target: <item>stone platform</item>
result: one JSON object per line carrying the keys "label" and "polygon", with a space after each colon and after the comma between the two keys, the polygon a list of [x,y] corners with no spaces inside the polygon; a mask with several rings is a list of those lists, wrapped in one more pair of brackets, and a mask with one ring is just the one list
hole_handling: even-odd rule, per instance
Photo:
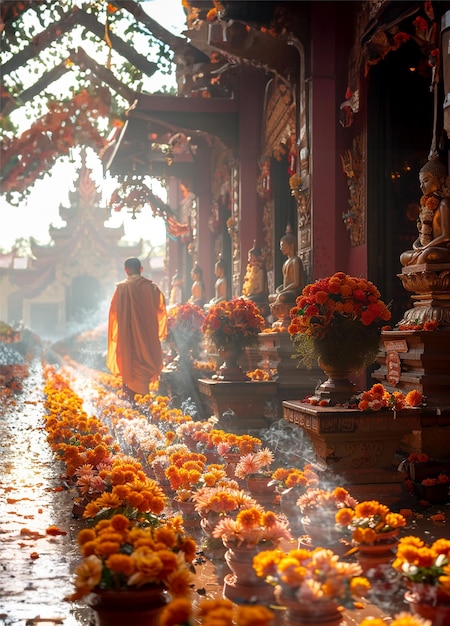
{"label": "stone platform", "polygon": [[284,401],[283,415],[284,419],[299,426],[309,435],[316,455],[316,463],[332,481],[338,484],[347,485],[356,499],[379,499],[386,503],[392,503],[400,500],[404,495],[404,475],[398,471],[395,454],[400,442],[404,436],[419,428],[420,424],[420,409],[410,409],[397,412],[390,410],[364,412],[359,410],[328,406],[321,407],[295,401]]}
{"label": "stone platform", "polygon": [[211,414],[217,418],[219,427],[225,430],[239,434],[251,433],[253,431],[258,431],[262,428],[266,428],[269,424],[265,414],[266,404],[272,400],[277,390],[277,383],[273,381],[231,381],[211,379],[198,379],[198,390],[205,398],[211,407]]}

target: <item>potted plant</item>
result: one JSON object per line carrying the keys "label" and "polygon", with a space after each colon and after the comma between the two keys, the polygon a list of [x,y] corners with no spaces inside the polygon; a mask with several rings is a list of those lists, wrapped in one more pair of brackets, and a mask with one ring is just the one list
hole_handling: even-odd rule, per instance
{"label": "potted plant", "polygon": [[430,626],[430,622],[425,620],[419,616],[413,615],[408,612],[401,612],[396,614],[395,614],[393,618],[389,617],[384,618],[380,617],[367,617],[358,623],[358,626]]}
{"label": "potted plant", "polygon": [[268,448],[263,448],[255,452],[251,452],[241,457],[235,468],[235,476],[239,479],[244,480],[249,491],[258,502],[263,505],[269,504],[274,502],[275,492],[275,486],[272,480],[272,474],[270,467],[274,460],[274,453]]}
{"label": "potted plant", "polygon": [[112,613],[138,626],[158,624],[158,617],[167,600],[163,592],[167,589],[173,597],[189,596],[193,582],[193,575],[190,568],[196,553],[196,542],[185,534],[175,519],[144,528],[135,526],[125,515],[118,514],[107,520],[102,520],[93,527],[80,530],[78,534],[78,542],[83,559],[74,572],[74,593],[66,597],[67,602],[87,597],[89,605],[96,611],[100,626],[109,624]]}
{"label": "potted plant", "polygon": [[347,400],[355,394],[356,386],[347,378],[351,372],[359,372],[374,361],[378,352],[381,329],[391,317],[389,309],[380,298],[380,293],[373,283],[367,280],[350,276],[342,272],[338,272],[333,275],[306,286],[290,313],[291,320],[288,330],[295,349],[295,354],[303,365],[310,368],[318,362],[328,376],[328,380],[320,386],[317,393],[333,403],[339,400]]}
{"label": "potted plant", "polygon": [[205,317],[204,311],[198,306],[188,302],[171,308],[168,314],[167,326],[168,332],[166,341],[173,346],[177,353],[179,359],[187,359],[192,351],[197,352],[203,338],[202,327]]}
{"label": "potted plant", "polygon": [[176,598],[164,608],[160,618],[160,626],[174,626],[174,624],[183,624],[183,626],[196,626],[200,624],[217,624],[223,626],[234,626],[238,625],[255,626],[273,626],[275,615],[270,609],[260,604],[244,605],[238,605],[225,598],[219,598],[215,599],[205,598],[194,603],[189,598]]}
{"label": "potted plant", "polygon": [[450,623],[450,540],[443,538],[436,539],[432,544],[426,544],[421,538],[414,536],[401,537],[398,543],[395,558],[392,564],[393,569],[399,573],[403,580],[407,589],[405,593],[405,600],[410,606],[413,612],[434,623],[445,624]]}
{"label": "potted plant", "polygon": [[291,468],[279,467],[272,472],[271,478],[271,482],[275,487],[276,492],[279,494],[281,510],[289,520],[292,530],[299,530],[301,526],[299,511],[297,504],[299,497],[306,492],[308,488],[314,488],[319,486],[319,477],[310,464],[306,464],[303,470],[292,466]]}
{"label": "potted plant", "polygon": [[393,551],[397,545],[399,529],[407,525],[404,515],[390,511],[389,507],[375,500],[358,502],[353,508],[346,507],[340,508],[336,513],[335,517],[337,524],[343,526],[351,532],[352,542],[358,548],[357,557],[364,571],[371,569],[376,569],[380,566],[391,562],[394,555]]}
{"label": "potted plant", "polygon": [[345,507],[353,507],[358,503],[347,489],[339,486],[330,491],[317,487],[310,487],[297,499],[297,505],[303,517],[301,519],[304,529],[314,546],[332,547],[335,552],[339,549],[348,549],[350,537],[349,531],[336,523],[335,516],[337,511]]}
{"label": "potted plant", "polygon": [[252,301],[241,298],[237,298],[227,301],[222,301],[210,307],[203,323],[202,330],[207,339],[214,344],[224,362],[219,371],[219,375],[225,380],[246,380],[246,375],[238,364],[238,362],[244,348],[258,345],[258,336],[265,326],[265,322],[258,308]]}
{"label": "potted plant", "polygon": [[198,489],[192,496],[195,505],[195,509],[200,518],[200,525],[204,535],[201,546],[206,555],[217,561],[218,558],[223,559],[226,549],[221,539],[213,536],[213,532],[218,522],[225,517],[236,517],[240,510],[259,506],[255,499],[251,497],[249,493],[241,489],[237,482],[227,477],[218,481],[212,487],[206,484]]}
{"label": "potted plant", "polygon": [[269,601],[273,595],[273,590],[265,581],[260,579],[252,568],[253,558],[258,552],[267,548],[277,547],[284,540],[288,541],[292,539],[287,520],[271,511],[266,511],[258,507],[251,507],[239,511],[235,517],[226,516],[220,519],[213,531],[213,537],[220,538],[227,549],[225,559],[232,573],[225,576],[224,581],[224,596],[231,600],[244,599],[248,601],[253,597],[257,597],[263,601]]}
{"label": "potted plant", "polygon": [[339,556],[327,549],[318,547],[312,550],[300,548],[286,551],[277,548],[260,552],[253,558],[253,567],[257,575],[269,581],[275,588],[275,596],[279,604],[286,608],[286,618],[284,623],[290,625],[308,623],[323,623],[337,625],[341,623],[343,607],[354,608],[361,605],[358,599],[366,595],[370,588],[370,582],[361,575],[361,570],[358,564],[340,561]]}
{"label": "potted plant", "polygon": [[170,456],[170,464],[165,472],[171,487],[175,493],[175,502],[180,511],[183,513],[184,519],[196,517],[195,503],[193,497],[196,490],[201,488],[205,484],[213,485],[227,476],[223,465],[217,464],[213,464],[207,465],[205,456],[201,454],[186,450],[177,452]]}

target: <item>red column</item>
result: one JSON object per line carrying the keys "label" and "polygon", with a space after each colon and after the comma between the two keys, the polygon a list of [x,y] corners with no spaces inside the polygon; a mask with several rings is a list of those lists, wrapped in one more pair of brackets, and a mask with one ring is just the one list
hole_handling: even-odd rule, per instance
{"label": "red column", "polygon": [[341,269],[336,266],[336,231],[342,228],[342,221],[336,207],[336,169],[339,156],[336,150],[336,133],[338,105],[336,94],[335,48],[336,44],[336,14],[339,3],[329,2],[313,3],[311,5],[311,56],[312,62],[310,88],[311,175],[311,207],[312,221],[313,273],[314,279],[327,276]]}

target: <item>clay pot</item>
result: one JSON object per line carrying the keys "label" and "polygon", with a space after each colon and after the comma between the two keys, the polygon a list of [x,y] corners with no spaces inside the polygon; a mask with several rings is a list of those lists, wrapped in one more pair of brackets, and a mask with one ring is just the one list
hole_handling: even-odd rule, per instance
{"label": "clay pot", "polygon": [[447,626],[450,622],[450,603],[449,596],[432,585],[420,584],[412,584],[410,589],[406,591],[404,597],[406,602],[409,606],[411,613],[431,621],[432,626]]}
{"label": "clay pot", "polygon": [[275,503],[276,493],[275,485],[267,484],[273,480],[270,476],[253,476],[251,477],[247,477],[246,482],[247,488],[251,495],[257,502],[263,506],[271,505]]}
{"label": "clay pot", "polygon": [[368,575],[371,571],[375,573],[382,570],[384,566],[390,565],[395,556],[395,552],[398,542],[398,530],[396,529],[390,532],[380,534],[380,537],[374,543],[370,544],[355,543],[357,550],[356,556],[364,574]]}
{"label": "clay pot", "polygon": [[335,553],[341,554],[348,549],[348,545],[344,542],[345,538],[345,531],[341,526],[337,526],[335,520],[335,511],[326,509],[309,510],[307,515],[301,518],[305,533],[309,536],[313,547],[324,547],[328,549],[332,549]]}
{"label": "clay pot", "polygon": [[135,626],[158,626],[160,614],[167,602],[163,586],[156,585],[147,589],[123,590],[99,590],[89,595],[88,604],[94,611],[96,626],[121,626],[125,623],[131,623]]}
{"label": "clay pot", "polygon": [[279,605],[285,608],[283,619],[284,626],[339,626],[343,620],[343,611],[338,602],[332,599],[328,600],[305,602],[301,602],[294,597],[289,595],[278,588],[274,594]]}
{"label": "clay pot", "polygon": [[233,546],[230,543],[224,557],[227,564],[232,573],[228,574],[224,577],[224,585],[223,596],[234,602],[250,603],[257,600],[264,603],[272,600],[273,596],[273,587],[257,576],[252,566],[254,557],[259,551],[259,546]]}
{"label": "clay pot", "polygon": [[195,508],[195,502],[188,500],[185,501],[174,498],[174,506],[181,514],[183,518],[183,523],[186,528],[188,527],[191,528],[194,526],[199,526],[200,517]]}

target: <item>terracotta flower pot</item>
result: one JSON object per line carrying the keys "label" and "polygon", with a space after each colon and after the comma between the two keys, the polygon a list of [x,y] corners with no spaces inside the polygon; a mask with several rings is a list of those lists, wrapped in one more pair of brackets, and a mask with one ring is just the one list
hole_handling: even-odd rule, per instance
{"label": "terracotta flower pot", "polygon": [[247,488],[251,495],[257,502],[263,506],[272,504],[275,502],[276,492],[275,485],[269,485],[268,483],[272,481],[271,476],[250,476],[246,478]]}
{"label": "terracotta flower pot", "polygon": [[95,611],[96,626],[121,626],[125,623],[131,623],[135,626],[158,626],[160,614],[167,602],[167,598],[164,594],[164,587],[156,585],[146,589],[122,590],[99,590],[89,595],[88,604]]}
{"label": "terracotta flower pot", "polygon": [[304,626],[308,625],[315,626],[339,626],[343,620],[343,610],[337,601],[332,599],[304,602],[300,601],[292,595],[289,595],[278,588],[275,593],[276,599],[279,605],[285,607],[285,612],[282,623],[286,626]]}
{"label": "terracotta flower pot", "polygon": [[374,572],[382,570],[384,566],[390,565],[395,556],[395,552],[398,542],[398,530],[396,529],[387,533],[383,533],[377,538],[375,542],[371,544],[355,543],[358,549],[356,556],[364,574],[368,574],[372,571]]}
{"label": "terracotta flower pot", "polygon": [[409,590],[405,592],[405,600],[409,607],[412,614],[417,615],[423,618],[431,621],[432,626],[447,626],[450,622],[450,597],[435,586],[424,584],[413,584]]}
{"label": "terracotta flower pot", "polygon": [[[257,576],[252,564],[254,556],[259,552],[260,548],[257,546],[236,546],[228,543],[228,548],[224,557],[227,564],[232,573],[228,574],[224,577],[224,587],[223,596],[234,602],[249,602],[257,597],[259,602],[269,602],[273,597],[273,587]],[[225,541],[223,545],[227,545]]]}

